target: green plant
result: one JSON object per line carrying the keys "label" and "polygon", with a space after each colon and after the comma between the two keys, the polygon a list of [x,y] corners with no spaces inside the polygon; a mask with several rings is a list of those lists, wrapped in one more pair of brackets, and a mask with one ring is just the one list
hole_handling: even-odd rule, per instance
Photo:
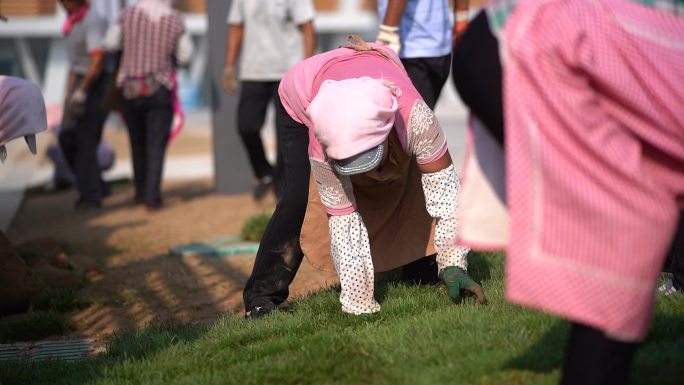
{"label": "green plant", "polygon": [[248,218],[241,229],[240,238],[245,241],[260,241],[265,231],[267,225],[271,217],[271,214],[265,213],[254,215]]}

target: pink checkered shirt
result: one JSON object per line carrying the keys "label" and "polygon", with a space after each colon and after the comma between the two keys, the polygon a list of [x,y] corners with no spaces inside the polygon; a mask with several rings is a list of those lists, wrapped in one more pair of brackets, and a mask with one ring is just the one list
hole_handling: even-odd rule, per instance
{"label": "pink checkered shirt", "polygon": [[164,16],[157,22],[152,21],[145,13],[136,7],[128,7],[120,14],[118,22],[121,26],[123,37],[123,54],[116,84],[120,87],[126,78],[152,76],[164,86],[169,89],[173,89],[174,85],[173,75],[174,71],[174,53],[179,39],[184,31],[184,24],[181,14],[176,12]]}

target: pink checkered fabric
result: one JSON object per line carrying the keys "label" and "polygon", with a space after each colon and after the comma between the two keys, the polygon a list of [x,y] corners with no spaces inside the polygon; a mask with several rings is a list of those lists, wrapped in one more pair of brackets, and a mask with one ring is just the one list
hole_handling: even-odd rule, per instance
{"label": "pink checkered fabric", "polygon": [[643,339],[650,325],[658,275],[678,217],[678,201],[684,193],[684,19],[630,1],[620,0],[533,0],[519,2],[502,32],[503,45],[508,203],[510,211],[510,239],[506,272],[506,296],[513,302],[541,309],[599,328],[615,338],[631,341]]}
{"label": "pink checkered fabric", "polygon": [[121,86],[126,77],[141,77],[151,75],[164,86],[170,90],[174,88],[174,66],[173,57],[178,41],[184,30],[184,24],[181,14],[175,11],[163,16],[157,21],[151,19],[145,11],[135,6],[131,6],[124,9],[120,15],[118,22],[121,26],[123,37],[123,52],[120,67],[117,78],[117,85]]}

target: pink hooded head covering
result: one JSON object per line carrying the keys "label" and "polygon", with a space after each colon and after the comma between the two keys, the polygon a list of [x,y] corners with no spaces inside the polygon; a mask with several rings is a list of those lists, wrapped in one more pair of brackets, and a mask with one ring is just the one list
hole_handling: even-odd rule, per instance
{"label": "pink hooded head covering", "polygon": [[365,77],[337,81],[327,80],[322,83],[318,92],[310,104],[306,111],[314,126],[314,133],[323,147],[328,157],[334,160],[344,160],[361,154],[369,150],[376,151],[385,140],[394,124],[398,103],[390,87],[382,80]]}
{"label": "pink hooded head covering", "polygon": [[36,147],[35,134],[47,130],[46,108],[40,88],[36,85],[26,80],[14,77],[0,76],[0,160],[4,161],[6,155],[5,144],[11,140],[24,136],[31,152],[36,154]]}

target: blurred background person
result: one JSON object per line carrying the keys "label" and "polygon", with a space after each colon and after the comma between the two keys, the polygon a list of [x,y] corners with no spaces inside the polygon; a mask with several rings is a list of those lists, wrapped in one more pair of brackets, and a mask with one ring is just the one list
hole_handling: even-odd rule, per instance
{"label": "blurred background person", "polygon": [[[48,183],[46,189],[52,191],[65,189],[76,185],[76,178],[72,170],[69,166],[59,145],[51,145],[46,148],[46,153],[48,157],[53,164],[54,169],[52,178]],[[103,138],[97,146],[97,160],[98,166],[101,172],[105,172],[113,167],[115,160],[115,152],[113,146]],[[61,130],[61,128],[58,126],[51,130],[58,136]],[[108,185],[105,184],[104,195],[107,195]]]}
{"label": "blurred background person", "polygon": [[[397,53],[411,81],[429,108],[433,111],[450,71],[452,44],[452,35],[449,4],[448,0],[378,0],[378,12],[381,22],[376,41],[384,44]],[[406,281],[434,284],[438,282],[438,269],[435,255],[430,255],[402,267],[402,279]]]}
{"label": "blurred background person", "polygon": [[[260,133],[265,121],[268,105],[276,98],[279,81],[290,67],[303,59],[313,55],[316,43],[313,24],[314,12],[312,0],[233,0],[228,16],[227,49],[224,74],[224,89],[230,93],[235,93],[239,87],[236,72],[236,62],[240,55],[240,92],[237,116],[239,134],[246,149],[256,182],[253,191],[253,197],[257,200],[261,199],[273,185],[279,174],[276,170],[282,162],[279,151],[275,169],[266,158],[264,147]],[[278,187],[275,192],[280,195]]]}
{"label": "blurred background person", "polygon": [[118,88],[121,110],[129,133],[133,163],[135,194],[135,204],[143,204],[149,209],[157,209],[162,206],[161,183],[166,150],[172,128],[174,113],[180,109],[177,93],[177,85],[176,71],[178,66],[189,64],[193,49],[191,40],[186,31],[184,20],[180,13],[172,9],[170,0],[141,0],[135,5],[126,7],[107,33],[106,46],[111,51],[122,50],[116,84]]}
{"label": "blurred background person", "polygon": [[[35,155],[37,151],[36,134],[46,130],[47,123],[45,102],[40,88],[35,84],[23,79],[9,76],[0,76],[0,163],[4,163],[7,156],[6,144],[14,139],[25,140],[31,153]],[[37,293],[38,287],[30,270],[18,253],[14,252],[13,247],[0,228],[0,244],[2,248],[0,255],[0,286],[2,293],[0,300],[0,315],[5,315],[24,312],[30,307],[32,296]],[[7,164],[0,164],[0,167],[13,167]]]}
{"label": "blurred background person", "polygon": [[448,0],[378,0],[378,14],[382,21],[379,30],[376,41],[386,45],[398,54],[412,82],[430,109],[434,108],[443,87],[449,75],[451,59],[452,43],[452,27],[450,19],[450,10]]}
{"label": "blurred background person", "polygon": [[[36,139],[35,135],[47,129],[46,106],[40,88],[35,84],[24,79],[8,76],[0,76],[0,161],[4,162],[7,156],[6,144],[10,141],[15,139],[24,138],[31,153],[35,155],[37,150]],[[4,17],[0,14],[0,20],[5,21]]]}
{"label": "blurred background person", "polygon": [[[471,129],[472,144],[466,164],[482,162],[484,178],[474,179],[473,169],[466,169],[461,198],[463,229],[461,243],[476,248],[506,248],[506,296],[509,301],[558,315],[572,321],[562,372],[561,384],[628,384],[633,356],[648,332],[653,314],[659,273],[678,227],[684,186],[684,94],[672,84],[684,84],[684,51],[679,49],[684,33],[684,15],[681,1],[658,1],[616,0],[593,2],[577,0],[494,0],[470,24],[454,51],[454,78],[460,95],[473,113]],[[496,202],[483,186],[496,184],[505,175],[505,194]],[[499,218],[505,231],[484,233],[494,217]],[[501,200],[508,208],[507,218],[491,215]],[[503,172],[492,172],[494,157],[502,160],[498,166]],[[481,146],[486,136],[499,146]]]}
{"label": "blurred background person", "polygon": [[89,4],[84,0],[59,0],[67,13],[67,18],[62,28],[66,41],[69,72],[67,91],[64,103],[64,111],[59,140],[65,159],[75,174],[76,184],[79,196],[76,205],[77,209],[101,208],[103,195],[106,195],[108,189],[101,177],[101,171],[97,164],[97,149],[108,112],[104,104],[104,98],[106,87],[106,72],[104,68],[104,60],[105,52],[103,42],[107,27],[107,22],[89,9]]}

